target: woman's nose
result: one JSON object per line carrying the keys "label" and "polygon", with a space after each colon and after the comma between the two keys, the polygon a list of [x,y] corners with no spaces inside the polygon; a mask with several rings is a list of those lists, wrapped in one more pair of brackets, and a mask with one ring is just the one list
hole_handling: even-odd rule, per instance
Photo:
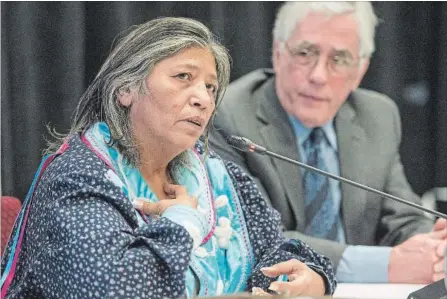
{"label": "woman's nose", "polygon": [[214,97],[207,88],[205,84],[197,84],[199,85],[195,86],[192,94],[190,98],[191,105],[204,109],[208,108],[214,101]]}

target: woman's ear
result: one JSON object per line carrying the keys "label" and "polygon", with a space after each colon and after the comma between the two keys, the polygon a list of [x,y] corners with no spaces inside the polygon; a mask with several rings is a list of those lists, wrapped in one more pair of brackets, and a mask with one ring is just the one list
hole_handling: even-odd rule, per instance
{"label": "woman's ear", "polygon": [[125,107],[129,107],[132,103],[133,96],[133,92],[128,88],[121,88],[118,93],[118,100],[121,105]]}

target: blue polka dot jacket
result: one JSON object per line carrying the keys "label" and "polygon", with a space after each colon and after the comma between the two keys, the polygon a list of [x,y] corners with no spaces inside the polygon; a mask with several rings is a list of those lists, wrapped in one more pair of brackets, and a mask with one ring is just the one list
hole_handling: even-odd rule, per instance
{"label": "blue polka dot jacket", "polygon": [[[322,276],[326,287],[326,294],[332,294],[336,286],[332,265],[329,259],[317,253],[306,244],[298,240],[285,240],[280,229],[280,214],[267,205],[252,179],[234,163],[222,160],[215,153],[207,151],[206,158],[212,168],[221,165],[230,181],[215,182],[211,176],[208,184],[231,184],[232,194],[219,196],[212,194],[212,225],[197,230],[199,243],[193,229],[185,224],[184,210],[168,209],[163,217],[148,219],[136,212],[129,197],[111,176],[110,166],[77,135],[69,139],[67,149],[53,160],[43,173],[36,187],[28,213],[19,253],[14,257],[14,245],[11,237],[2,260],[2,294],[9,298],[178,298],[197,296],[211,296],[249,291],[255,286],[267,290],[271,282],[277,279],[265,277],[259,269],[294,258],[300,260]],[[194,150],[200,155],[204,155],[204,143],[198,142]],[[218,211],[229,205],[229,200],[233,208],[224,213]],[[7,277],[13,264],[14,275]],[[17,221],[12,236],[19,230]]]}

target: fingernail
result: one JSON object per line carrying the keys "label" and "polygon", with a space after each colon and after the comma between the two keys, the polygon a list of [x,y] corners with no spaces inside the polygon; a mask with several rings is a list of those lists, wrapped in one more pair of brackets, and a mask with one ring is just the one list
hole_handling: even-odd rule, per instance
{"label": "fingernail", "polygon": [[264,267],[259,270],[263,272],[265,271],[269,271],[273,270],[272,267]]}
{"label": "fingernail", "polygon": [[143,201],[139,200],[134,200],[132,203],[134,208],[140,210],[143,208]]}

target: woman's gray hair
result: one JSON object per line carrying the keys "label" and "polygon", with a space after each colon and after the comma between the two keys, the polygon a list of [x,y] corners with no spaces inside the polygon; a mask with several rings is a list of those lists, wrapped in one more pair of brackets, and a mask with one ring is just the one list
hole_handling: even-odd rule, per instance
{"label": "woman's gray hair", "polygon": [[286,41],[293,32],[297,24],[303,20],[310,12],[324,12],[329,16],[347,13],[353,13],[358,23],[360,43],[360,49],[359,56],[363,58],[369,58],[375,52],[375,28],[378,22],[376,15],[374,13],[373,8],[370,2],[298,2],[287,2],[280,8],[276,17],[273,33],[274,40],[279,41]]}
{"label": "woman's gray hair", "polygon": [[176,54],[182,50],[193,46],[197,46],[210,49],[215,58],[218,83],[218,89],[216,93],[216,108],[223,95],[225,88],[229,84],[230,70],[230,57],[226,48],[219,43],[217,39],[205,25],[193,19],[167,17],[155,19],[143,24],[130,27],[130,33],[119,41],[102,66],[96,77],[81,98],[75,112],[70,131],[67,135],[60,135],[57,141],[49,144],[47,152],[54,152],[60,145],[65,137],[71,134],[82,133],[95,123],[101,121],[108,125],[111,135],[110,145],[115,145],[131,164],[138,165],[139,157],[132,133],[129,115],[130,107],[123,107],[117,99],[118,94],[136,87],[141,91],[145,91],[145,80],[152,71],[157,63]]}

